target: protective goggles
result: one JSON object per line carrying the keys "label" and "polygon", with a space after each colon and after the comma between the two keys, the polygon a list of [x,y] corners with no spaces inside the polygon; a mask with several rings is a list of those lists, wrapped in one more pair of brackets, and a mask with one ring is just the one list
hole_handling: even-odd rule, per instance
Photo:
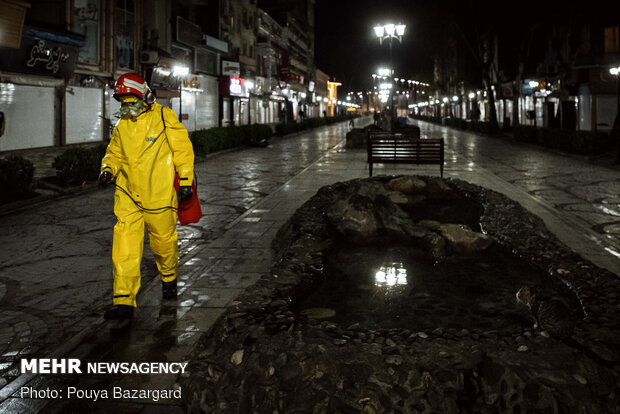
{"label": "protective goggles", "polygon": [[119,98],[121,103],[134,103],[140,100],[139,99],[139,98],[133,95],[121,95]]}

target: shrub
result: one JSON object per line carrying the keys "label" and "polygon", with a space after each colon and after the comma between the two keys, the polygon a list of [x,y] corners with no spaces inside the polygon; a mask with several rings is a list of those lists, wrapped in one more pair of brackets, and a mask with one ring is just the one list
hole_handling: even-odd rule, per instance
{"label": "shrub", "polygon": [[303,130],[320,126],[325,125],[329,125],[335,123],[349,120],[349,117],[346,115],[339,115],[331,117],[308,118],[303,121],[298,123],[293,121],[293,122],[285,124],[280,123],[275,126],[275,134],[280,136],[285,135]]}
{"label": "shrub", "polygon": [[244,133],[244,143],[247,145],[257,145],[262,142],[269,139],[273,134],[273,132],[270,126],[262,124],[253,124],[251,125],[245,125],[241,127]]}
{"label": "shrub", "polygon": [[296,132],[300,130],[300,125],[295,122],[290,122],[292,123],[281,124],[277,124],[275,128],[276,128],[276,134],[279,135],[285,135]]}
{"label": "shrub", "polygon": [[537,143],[538,138],[536,137],[538,136],[537,132],[537,128],[533,126],[521,125],[516,125],[513,129],[514,136],[516,140],[531,143]]}
{"label": "shrub", "polygon": [[229,127],[211,127],[213,128],[197,130],[192,132],[190,138],[195,153],[203,156],[209,153],[227,148],[236,146],[238,144],[229,143],[227,133],[225,129]]}
{"label": "shrub", "polygon": [[588,155],[599,154],[606,150],[611,141],[607,135],[586,131],[573,131],[571,135],[571,141],[573,150],[579,153]]}
{"label": "shrub", "polygon": [[68,148],[61,154],[54,159],[52,166],[56,169],[58,177],[68,185],[75,185],[80,184],[85,181],[96,181],[100,172],[101,160],[105,154],[107,144],[101,144],[94,147],[83,147],[79,146]]}
{"label": "shrub", "polygon": [[455,128],[462,129],[468,129],[469,125],[467,120],[459,118],[444,118],[445,122],[445,125],[448,126]]}
{"label": "shrub", "polygon": [[538,144],[546,147],[568,152],[586,155],[591,155],[598,154],[606,150],[609,143],[609,138],[603,134],[587,131],[576,131],[553,128],[539,128],[532,126],[522,126],[515,127],[514,133],[515,139],[520,141]]}
{"label": "shrub", "polygon": [[35,168],[32,162],[22,157],[14,155],[11,155],[4,159],[0,159],[0,202],[4,203],[14,201],[25,198],[33,194],[32,187],[33,177]]}
{"label": "shrub", "polygon": [[471,121],[469,124],[470,129],[473,131],[479,132],[492,135],[500,131],[497,125],[494,126],[491,122],[485,121]]}
{"label": "shrub", "polygon": [[215,127],[193,131],[190,136],[193,147],[195,153],[203,156],[209,153],[235,147],[243,144],[250,145],[255,145],[264,140],[268,140],[273,134],[271,127],[263,124],[254,124],[250,125],[221,127]]}

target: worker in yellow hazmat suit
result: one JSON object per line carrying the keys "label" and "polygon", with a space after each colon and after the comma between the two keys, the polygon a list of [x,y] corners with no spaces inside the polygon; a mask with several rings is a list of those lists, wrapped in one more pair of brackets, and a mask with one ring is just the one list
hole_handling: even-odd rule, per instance
{"label": "worker in yellow hazmat suit", "polygon": [[[178,252],[176,227],[178,202],[192,196],[194,152],[187,131],[177,118],[174,111],[152,101],[147,83],[140,75],[128,73],[120,76],[115,85],[114,97],[121,102],[121,118],[115,128],[101,164],[99,183],[103,188],[116,177],[116,189],[114,199],[114,211],[118,221],[114,227],[112,253],[114,282],[113,293],[114,306],[105,313],[105,319],[132,319],[141,278],[140,265],[143,253],[144,230],[146,226],[150,244],[162,281],[163,299],[175,299],[177,292]],[[179,192],[175,192],[174,186],[175,172],[179,175]]]}

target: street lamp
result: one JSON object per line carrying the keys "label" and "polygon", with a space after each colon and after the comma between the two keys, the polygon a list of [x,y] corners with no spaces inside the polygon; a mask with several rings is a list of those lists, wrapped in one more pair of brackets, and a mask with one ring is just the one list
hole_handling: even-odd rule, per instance
{"label": "street lamp", "polygon": [[[397,24],[388,23],[384,25],[378,25],[374,27],[375,34],[379,39],[381,45],[385,39],[389,39],[390,68],[393,68],[393,64],[392,51],[393,40],[396,39],[401,43],[405,31],[406,25],[401,23]],[[390,89],[389,100],[389,105],[393,115],[393,89]]]}
{"label": "street lamp", "polygon": [[177,65],[173,67],[173,76],[177,77],[179,84],[179,122],[183,123],[182,122],[182,93],[183,77],[189,75],[189,67],[181,65]]}
{"label": "street lamp", "polygon": [[610,75],[615,76],[616,90],[616,107],[617,111],[614,123],[612,129],[612,135],[614,135],[619,142],[617,158],[615,163],[620,163],[620,110],[620,84],[619,80],[620,74],[620,66],[609,69]]}

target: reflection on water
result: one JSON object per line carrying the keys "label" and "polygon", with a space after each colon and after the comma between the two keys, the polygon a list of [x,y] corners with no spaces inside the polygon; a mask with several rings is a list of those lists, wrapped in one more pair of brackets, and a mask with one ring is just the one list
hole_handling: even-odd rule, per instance
{"label": "reflection on water", "polygon": [[392,263],[386,266],[381,266],[375,274],[375,285],[381,287],[391,287],[397,285],[407,285],[407,271],[404,267],[402,263]]}
{"label": "reflection on water", "polygon": [[316,319],[328,319],[345,327],[358,322],[363,329],[382,329],[401,328],[413,330],[431,330],[438,327],[455,329],[510,330],[532,325],[530,313],[523,306],[516,303],[515,294],[522,285],[538,285],[545,294],[563,298],[573,309],[579,306],[577,298],[561,282],[549,277],[546,273],[495,245],[477,255],[454,257],[438,264],[431,260],[425,251],[411,246],[358,246],[342,244],[326,252],[324,258],[324,270],[322,278],[311,286],[298,292],[293,299],[293,308],[299,315]]}

